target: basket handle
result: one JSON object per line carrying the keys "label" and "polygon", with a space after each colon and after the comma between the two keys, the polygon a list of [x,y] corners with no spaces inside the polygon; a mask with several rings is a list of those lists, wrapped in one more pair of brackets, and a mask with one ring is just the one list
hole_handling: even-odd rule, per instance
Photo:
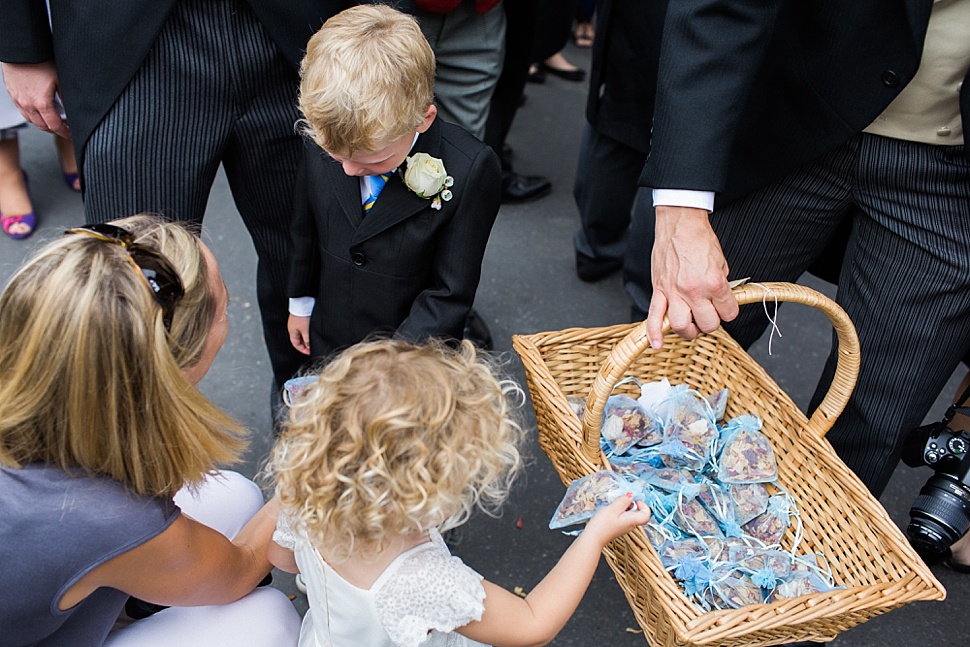
{"label": "basket handle", "polygon": [[[770,282],[761,284],[744,284],[731,290],[740,305],[759,302],[767,297],[777,301],[799,303],[820,309],[832,323],[838,338],[838,361],[831,385],[822,402],[810,418],[808,427],[821,438],[826,434],[845,407],[855,385],[859,370],[859,343],[854,326],[845,311],[828,297],[810,288],[792,283]],[[601,419],[606,402],[617,382],[640,354],[646,351],[657,352],[652,350],[645,321],[638,325],[616,345],[604,361],[595,380],[583,413],[583,450],[589,460],[597,461],[600,454],[599,440]],[[665,317],[663,329],[665,334],[671,329]]]}

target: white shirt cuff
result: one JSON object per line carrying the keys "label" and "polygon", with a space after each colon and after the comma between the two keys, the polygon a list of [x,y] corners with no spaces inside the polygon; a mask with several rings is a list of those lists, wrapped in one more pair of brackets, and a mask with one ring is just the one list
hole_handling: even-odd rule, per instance
{"label": "white shirt cuff", "polygon": [[713,211],[715,193],[711,191],[706,191],[671,189],[652,189],[654,206],[671,206],[697,208],[707,210],[709,213]]}
{"label": "white shirt cuff", "polygon": [[315,297],[298,297],[296,298],[290,298],[288,309],[290,314],[299,317],[310,317],[315,304]]}

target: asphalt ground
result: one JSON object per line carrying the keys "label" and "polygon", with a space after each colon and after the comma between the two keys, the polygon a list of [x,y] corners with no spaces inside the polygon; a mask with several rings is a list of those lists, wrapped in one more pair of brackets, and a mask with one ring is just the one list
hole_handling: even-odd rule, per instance
{"label": "asphalt ground", "polygon": [[[496,351],[507,359],[512,373],[522,380],[521,365],[511,348],[511,335],[576,327],[592,327],[628,322],[629,306],[618,275],[590,285],[575,276],[571,238],[579,223],[572,192],[587,86],[549,76],[543,85],[530,84],[509,138],[518,173],[547,175],[553,182],[553,193],[532,203],[503,205],[489,243],[476,305],[495,338]],[[230,334],[222,351],[200,387],[204,393],[252,430],[252,444],[243,473],[256,475],[271,443],[269,401],[271,374],[262,338],[255,295],[255,252],[231,199],[225,178],[220,174],[211,194],[205,220],[205,238],[215,252],[230,292]],[[530,464],[498,520],[478,515],[462,528],[457,554],[486,578],[508,588],[531,589],[554,564],[571,540],[546,525],[565,488],[536,443],[529,446]],[[846,632],[832,644],[842,647],[921,645],[926,647],[967,645],[970,625],[966,605],[970,597],[970,577],[938,566],[933,571],[949,592],[945,602],[909,604]],[[0,279],[4,283],[33,248],[60,235],[65,228],[83,222],[81,199],[63,184],[50,136],[30,128],[21,136],[23,165],[30,175],[39,228],[33,237],[21,242],[0,235]],[[784,336],[774,340],[770,357],[765,339],[752,348],[752,355],[800,407],[806,407],[829,349],[831,330],[822,313],[792,304],[781,309],[779,324]],[[554,642],[556,646],[645,644],[624,596],[604,560],[579,609]],[[931,472],[900,466],[881,501],[896,522],[905,529],[911,503]],[[297,609],[306,610],[306,599],[295,590],[292,576],[277,573],[273,584],[292,595]],[[960,375],[955,375],[926,420],[937,420],[955,391]],[[568,45],[568,59],[588,68],[589,51]],[[832,296],[832,287],[806,276],[805,283]],[[535,423],[527,404],[530,425]]]}

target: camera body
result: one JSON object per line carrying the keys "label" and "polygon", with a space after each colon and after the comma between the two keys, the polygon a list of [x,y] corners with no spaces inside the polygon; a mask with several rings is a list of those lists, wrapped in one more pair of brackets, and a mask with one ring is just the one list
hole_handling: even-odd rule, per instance
{"label": "camera body", "polygon": [[935,472],[922,488],[911,508],[907,535],[912,545],[928,564],[938,563],[948,556],[950,546],[970,529],[970,434],[963,431],[954,431],[948,426],[955,412],[952,406],[942,421],[922,426],[911,432],[903,446],[902,461],[910,467],[930,466]]}

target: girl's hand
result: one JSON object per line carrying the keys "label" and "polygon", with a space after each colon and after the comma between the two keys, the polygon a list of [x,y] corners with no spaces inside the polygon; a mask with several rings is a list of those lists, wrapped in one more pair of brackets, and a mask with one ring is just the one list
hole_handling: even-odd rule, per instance
{"label": "girl's hand", "polygon": [[627,493],[609,505],[597,511],[588,523],[582,535],[588,534],[596,538],[603,546],[610,541],[629,532],[636,527],[646,524],[650,518],[649,508],[641,501],[633,502],[633,494]]}

